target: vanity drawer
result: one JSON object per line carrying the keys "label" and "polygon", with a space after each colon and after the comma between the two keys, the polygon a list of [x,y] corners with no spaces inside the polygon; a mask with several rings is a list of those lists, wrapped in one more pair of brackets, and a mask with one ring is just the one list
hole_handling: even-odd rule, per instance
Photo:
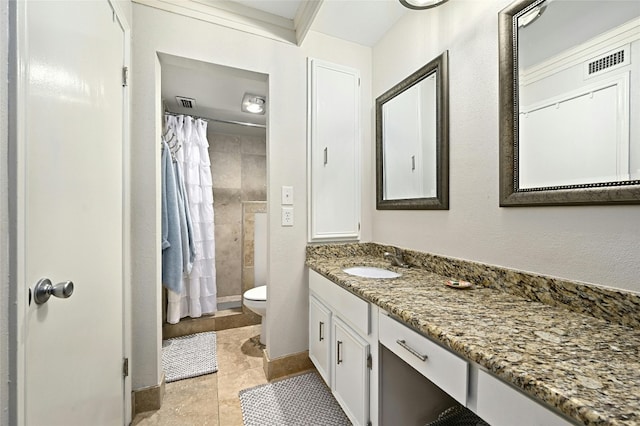
{"label": "vanity drawer", "polygon": [[379,342],[440,388],[463,405],[466,405],[468,385],[468,363],[454,354],[385,314],[381,312],[379,316]]}
{"label": "vanity drawer", "polygon": [[312,292],[331,307],[332,311],[345,321],[357,331],[365,335],[369,335],[370,331],[370,304],[351,293],[311,269],[309,272],[309,287]]}
{"label": "vanity drawer", "polygon": [[527,396],[484,371],[480,370],[478,374],[477,399],[477,408],[476,413],[484,420],[494,426],[508,426],[516,424],[520,426],[567,426],[572,424],[555,413]]}

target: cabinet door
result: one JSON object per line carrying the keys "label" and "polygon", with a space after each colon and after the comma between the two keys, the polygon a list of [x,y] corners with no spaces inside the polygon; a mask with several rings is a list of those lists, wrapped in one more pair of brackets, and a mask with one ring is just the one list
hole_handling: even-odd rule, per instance
{"label": "cabinet door", "polygon": [[334,316],[332,329],[333,333],[333,393],[349,418],[354,425],[366,425],[369,420],[369,370],[366,362],[370,352],[369,344],[338,318]]}
{"label": "cabinet door", "polygon": [[309,237],[310,241],[355,240],[359,239],[360,217],[360,114],[359,73],[355,70],[313,59],[309,59],[309,150],[310,190]]}
{"label": "cabinet door", "polygon": [[320,374],[327,384],[331,387],[330,376],[330,367],[329,363],[330,357],[331,327],[330,329],[331,311],[318,300],[314,297],[310,295],[309,304],[309,356]]}

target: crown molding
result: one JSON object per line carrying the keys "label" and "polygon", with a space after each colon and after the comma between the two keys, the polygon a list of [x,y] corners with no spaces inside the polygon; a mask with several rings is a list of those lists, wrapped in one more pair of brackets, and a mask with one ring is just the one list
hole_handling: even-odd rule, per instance
{"label": "crown molding", "polygon": [[296,32],[297,45],[301,45],[310,29],[317,14],[324,0],[308,0],[301,3],[294,19],[294,25]]}
{"label": "crown molding", "polygon": [[283,42],[297,45],[298,39],[294,25],[294,21],[233,2],[229,1],[197,0],[132,0],[133,2],[158,9],[207,22]]}

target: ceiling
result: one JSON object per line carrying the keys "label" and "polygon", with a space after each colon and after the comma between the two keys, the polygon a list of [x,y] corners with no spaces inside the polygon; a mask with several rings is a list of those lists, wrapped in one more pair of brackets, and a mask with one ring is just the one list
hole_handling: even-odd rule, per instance
{"label": "ceiling", "polygon": [[527,26],[520,28],[518,33],[519,53],[519,62],[522,68],[528,68],[564,51],[585,42],[590,39],[640,16],[640,1],[618,0],[596,1],[584,1],[559,0],[546,3],[547,7],[540,16]]}
{"label": "ceiling", "polygon": [[[224,120],[265,124],[268,113],[268,75],[261,74],[198,61],[161,54],[160,59],[162,67],[162,96],[166,108],[171,112]],[[288,22],[299,21],[299,15],[315,1],[313,12],[308,29],[370,47],[374,46],[388,30],[407,10],[396,0],[302,0],[235,0],[231,1],[211,0],[199,0],[213,7],[225,7],[236,15],[240,14],[254,18],[258,17]],[[265,96],[267,100],[267,112],[264,116],[240,112],[240,105],[242,97],[246,92]],[[233,124],[227,124],[212,120],[209,125],[214,131],[233,134],[265,135],[264,129]],[[185,110],[176,100],[176,96],[191,98],[195,99],[195,108]]]}
{"label": "ceiling", "polygon": [[[367,46],[373,47],[395,22],[408,11],[398,0],[323,0],[311,25],[311,30]],[[294,19],[298,11],[308,1],[304,0],[231,0],[243,5],[289,19]]]}
{"label": "ceiling", "polygon": [[[162,79],[161,84],[161,91],[165,109],[171,112],[209,118],[209,127],[217,132],[231,134],[262,135],[266,134],[264,128],[227,123],[223,121],[232,121],[262,125],[266,125],[266,115],[251,114],[241,111],[241,101],[245,93],[264,96],[267,100],[267,115],[268,113],[268,76],[264,74],[159,53]],[[195,106],[190,109],[185,108],[177,101],[176,96],[195,99]]]}

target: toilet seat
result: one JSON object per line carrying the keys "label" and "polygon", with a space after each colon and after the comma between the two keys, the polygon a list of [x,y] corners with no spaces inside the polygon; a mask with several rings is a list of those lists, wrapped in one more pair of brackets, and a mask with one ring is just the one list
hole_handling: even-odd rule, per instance
{"label": "toilet seat", "polygon": [[266,301],[267,295],[267,288],[266,284],[261,286],[255,287],[245,292],[244,295],[245,300],[260,301]]}

